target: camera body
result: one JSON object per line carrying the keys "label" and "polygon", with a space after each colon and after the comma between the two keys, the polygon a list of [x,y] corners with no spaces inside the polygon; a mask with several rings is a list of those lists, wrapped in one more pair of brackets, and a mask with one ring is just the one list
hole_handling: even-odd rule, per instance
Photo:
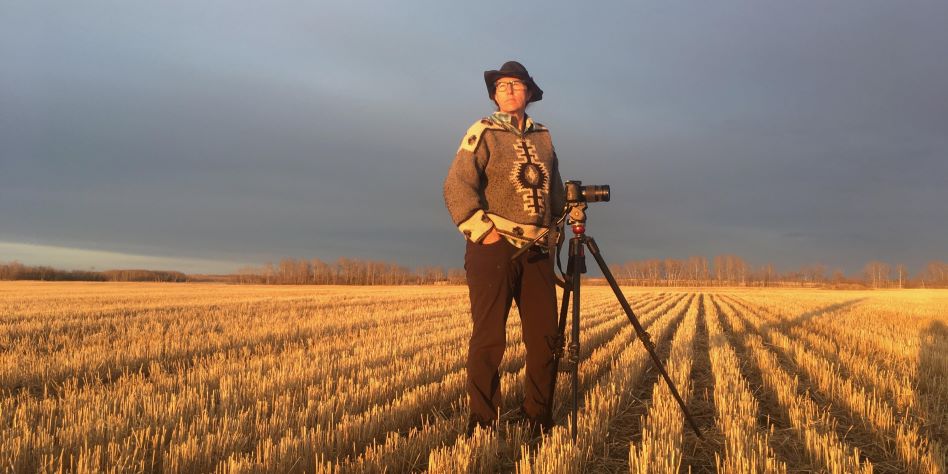
{"label": "camera body", "polygon": [[567,203],[594,202],[608,202],[610,199],[610,189],[609,185],[591,185],[583,186],[581,181],[567,181],[565,184],[565,196]]}

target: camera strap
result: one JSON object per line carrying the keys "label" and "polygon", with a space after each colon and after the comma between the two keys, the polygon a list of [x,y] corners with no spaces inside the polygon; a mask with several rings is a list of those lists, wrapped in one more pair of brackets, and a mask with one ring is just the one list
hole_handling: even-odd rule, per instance
{"label": "camera strap", "polygon": [[562,223],[559,225],[555,225],[551,228],[550,235],[548,235],[548,244],[550,252],[554,252],[554,248],[555,246],[556,265],[560,274],[557,278],[557,285],[565,289],[567,284],[566,274],[563,270],[560,254],[561,249],[565,239],[563,238],[565,230]]}

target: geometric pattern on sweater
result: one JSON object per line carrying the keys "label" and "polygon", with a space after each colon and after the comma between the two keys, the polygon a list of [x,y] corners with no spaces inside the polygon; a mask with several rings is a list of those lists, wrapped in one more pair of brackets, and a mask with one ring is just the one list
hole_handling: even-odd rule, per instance
{"label": "geometric pattern on sweater", "polygon": [[549,183],[549,172],[544,163],[535,160],[536,156],[536,148],[528,138],[522,138],[517,142],[513,143],[517,160],[511,171],[510,178],[515,188],[521,197],[524,211],[533,216],[542,216],[546,208],[545,191]]}
{"label": "geometric pattern on sweater", "polygon": [[558,168],[558,160],[547,128],[525,115],[522,131],[507,114],[497,112],[475,122],[464,135],[444,181],[443,196],[452,220],[462,234],[471,242],[478,243],[493,229],[515,246],[521,246],[537,235],[560,214],[565,203],[562,180]]}

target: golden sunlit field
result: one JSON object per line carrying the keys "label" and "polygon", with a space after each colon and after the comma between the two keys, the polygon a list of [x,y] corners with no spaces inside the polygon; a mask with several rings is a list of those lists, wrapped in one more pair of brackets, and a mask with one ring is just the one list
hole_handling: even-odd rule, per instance
{"label": "golden sunlit field", "polygon": [[[399,472],[683,472],[945,472],[948,437],[948,290],[833,291],[805,290],[626,288],[626,293],[705,437],[701,441],[690,429],[608,287],[584,286],[580,411],[577,442],[571,441],[567,424],[570,378],[562,373],[557,389],[557,426],[551,434],[533,440],[516,422],[466,438],[465,354],[471,323],[466,287],[340,287],[185,284],[1,282],[0,287],[0,468],[5,472]],[[502,382],[505,398],[502,421],[510,420],[519,401],[525,359],[516,308],[510,316]]]}

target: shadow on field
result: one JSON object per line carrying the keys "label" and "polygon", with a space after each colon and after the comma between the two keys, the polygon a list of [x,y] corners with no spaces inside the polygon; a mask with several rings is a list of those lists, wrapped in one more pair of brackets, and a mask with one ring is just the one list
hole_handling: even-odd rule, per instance
{"label": "shadow on field", "polygon": [[842,310],[855,305],[860,302],[865,300],[867,298],[859,298],[837,303],[805,312],[795,317],[790,319],[783,323],[784,327],[788,329],[797,325],[801,325],[810,320],[826,314]]}
{"label": "shadow on field", "polygon": [[[942,321],[933,321],[919,333],[920,340],[918,358],[918,370],[915,383],[919,397],[942,406],[948,402],[943,383],[948,377],[948,356],[946,352],[948,348],[948,327]],[[929,413],[922,413],[927,426],[935,436],[942,438],[948,437],[948,410],[925,410]]]}
{"label": "shadow on field", "polygon": [[[777,323],[766,322],[760,326],[759,330],[762,335],[766,334],[773,328],[778,326],[784,330],[788,330],[795,326],[801,325],[815,318],[851,307],[865,300],[867,298],[853,299],[811,310],[785,320],[781,320]],[[738,300],[745,309],[749,311],[755,311],[754,306],[744,301]]]}

